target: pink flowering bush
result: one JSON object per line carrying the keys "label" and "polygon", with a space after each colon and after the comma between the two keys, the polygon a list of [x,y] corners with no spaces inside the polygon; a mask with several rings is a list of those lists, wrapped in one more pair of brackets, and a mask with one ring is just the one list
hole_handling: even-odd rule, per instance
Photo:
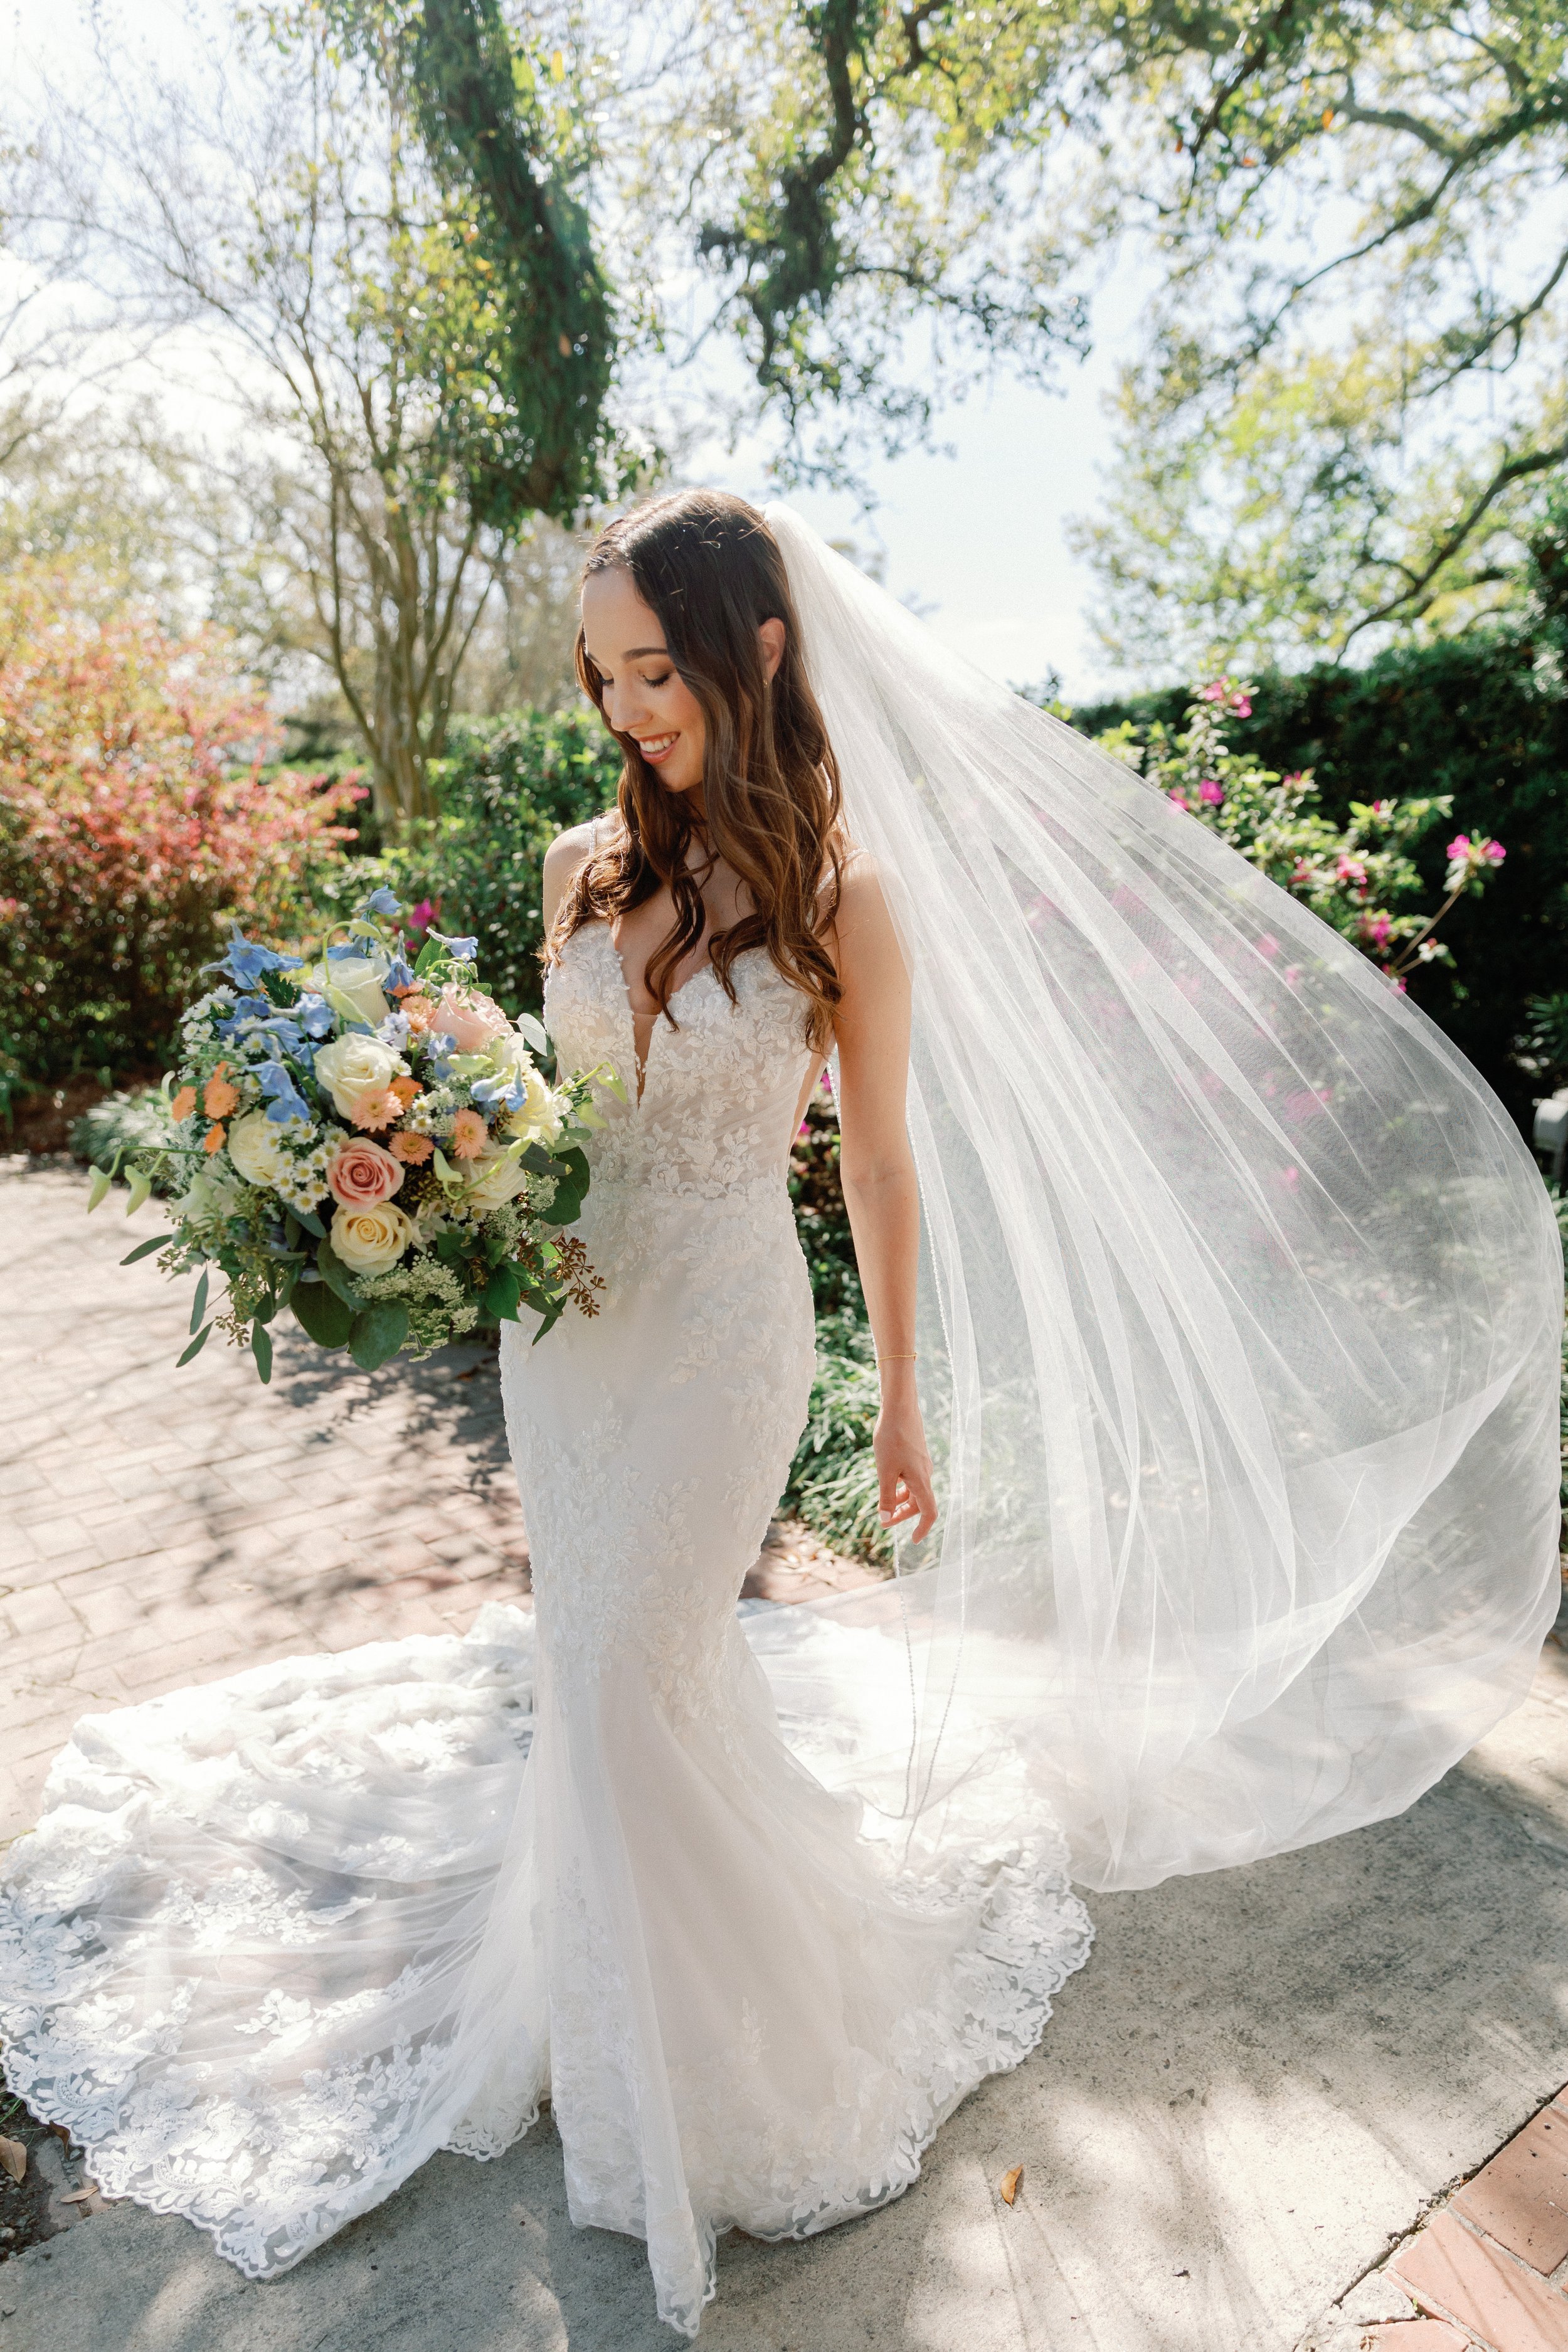
{"label": "pink flowering bush", "polygon": [[1461,834],[1449,842],[1443,898],[1435,908],[1409,850],[1452,811],[1451,795],[1351,803],[1350,824],[1339,827],[1321,813],[1310,770],[1283,775],[1250,761],[1228,743],[1227,722],[1251,715],[1252,685],[1224,676],[1199,683],[1179,731],[1156,722],[1140,730],[1130,720],[1095,739],[1102,747],[1138,770],[1178,807],[1217,833],[1279,884],[1299,897],[1372,959],[1400,988],[1417,964],[1454,961],[1448,948],[1433,936],[1437,925],[1461,895],[1483,886],[1506,857],[1500,842]]}

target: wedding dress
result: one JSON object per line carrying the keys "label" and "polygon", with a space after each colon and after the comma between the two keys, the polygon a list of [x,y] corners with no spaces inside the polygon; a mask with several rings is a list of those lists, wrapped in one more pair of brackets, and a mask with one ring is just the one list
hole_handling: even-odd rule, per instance
{"label": "wedding dress", "polygon": [[[736,1617],[734,1598],[783,1483],[811,1377],[810,1302],[783,1184],[790,1120],[809,1067],[793,996],[760,952],[736,964],[737,1004],[702,971],[654,1032],[642,1102],[607,1112],[582,1230],[606,1287],[600,1318],[507,1338],[502,1374],[533,1549],[538,1622],[488,1610],[466,1641],[413,1641],[270,1668],[80,1725],[10,1866],[0,1948],[0,2031],[12,2084],[88,2144],[102,2185],[198,2221],[254,2276],[281,2270],[443,2147],[495,2155],[552,2095],[576,2218],[647,2235],[662,2314],[695,2330],[719,2229],[808,2232],[898,2193],[939,2121],[979,2078],[1026,2053],[1089,1932],[1066,1882],[1131,1888],[1282,1852],[1402,1811],[1525,1693],[1556,1605],[1563,1256],[1546,1190],[1505,1109],[1447,1039],[1349,943],[1131,772],[961,662],[786,509],[772,508],[856,843],[874,856],[912,982],[909,1128],[921,1190],[921,1389],[943,1509],[933,1558],[872,1593]],[[581,930],[552,976],[549,1016],[566,1062],[634,1064],[629,1002],[607,932]]]}
{"label": "wedding dress", "polygon": [[[979,2080],[1026,2057],[1091,1937],[1058,1831],[1039,1804],[944,1866],[916,1868],[791,1751],[735,1607],[803,1426],[814,1364],[812,1298],[784,1181],[795,1104],[811,1071],[797,995],[756,950],[737,963],[735,1004],[706,969],[673,1000],[679,1028],[656,1024],[640,1102],[605,1102],[581,1232],[605,1286],[597,1318],[566,1318],[537,1349],[516,1326],[505,1333],[500,1375],[531,1540],[537,1618],[491,1605],[467,1640],[416,1639],[271,1666],[80,1724],[48,1782],[44,1821],[13,1859],[0,1937],[0,2026],[11,2086],[83,2142],[102,2188],[197,2221],[247,2275],[272,2276],[388,2193],[437,2147],[497,2156],[552,2101],[574,2221],[646,2237],[660,2315],[690,2336],[713,2286],[715,2236],[735,2224],[762,2238],[798,2237],[874,2208],[907,2187],[937,2126]],[[550,980],[546,1015],[566,1066],[634,1067],[631,1004],[607,927],[579,930]]]}

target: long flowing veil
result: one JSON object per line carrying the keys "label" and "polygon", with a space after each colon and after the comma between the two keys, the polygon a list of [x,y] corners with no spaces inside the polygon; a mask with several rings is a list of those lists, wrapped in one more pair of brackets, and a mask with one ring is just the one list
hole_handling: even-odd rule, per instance
{"label": "long flowing veil", "polygon": [[1548,1196],[1524,1144],[1492,1092],[1432,1024],[1331,929],[1125,767],[963,663],[784,506],[773,506],[816,687],[842,768],[850,832],[878,860],[913,981],[914,1033],[909,1118],[923,1202],[921,1380],[945,1508],[931,1566],[906,1556],[895,1631],[907,1696],[886,1813],[933,1845],[1022,1774],[1061,1817],[1084,1883],[1130,1888],[1315,1841],[1404,1809],[1524,1693],[1556,1595],[1561,1250]]}

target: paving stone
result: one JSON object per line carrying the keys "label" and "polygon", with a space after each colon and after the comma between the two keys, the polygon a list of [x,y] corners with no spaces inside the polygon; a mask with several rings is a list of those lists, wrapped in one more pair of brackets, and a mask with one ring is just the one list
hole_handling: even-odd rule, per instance
{"label": "paving stone", "polygon": [[1421,2304],[1468,2328],[1499,2352],[1564,2352],[1568,2345],[1568,2298],[1445,2210],[1395,2256],[1392,2266]]}
{"label": "paving stone", "polygon": [[1384,2323],[1360,2334],[1357,2352],[1468,2352],[1471,2339],[1447,2322],[1431,2318],[1417,2318],[1411,2321]]}
{"label": "paving stone", "polygon": [[1560,2108],[1547,2108],[1536,2116],[1454,2197],[1454,2205],[1487,2233],[1545,2276],[1568,2258],[1568,2116]]}

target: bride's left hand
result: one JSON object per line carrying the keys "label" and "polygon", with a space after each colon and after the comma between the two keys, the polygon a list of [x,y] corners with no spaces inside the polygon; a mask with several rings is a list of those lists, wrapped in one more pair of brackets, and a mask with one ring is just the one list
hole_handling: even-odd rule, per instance
{"label": "bride's left hand", "polygon": [[922,1540],[934,1525],[938,1515],[932,1483],[932,1467],[918,1408],[900,1411],[884,1404],[875,1425],[873,1444],[879,1475],[879,1522],[882,1529],[915,1544]]}

